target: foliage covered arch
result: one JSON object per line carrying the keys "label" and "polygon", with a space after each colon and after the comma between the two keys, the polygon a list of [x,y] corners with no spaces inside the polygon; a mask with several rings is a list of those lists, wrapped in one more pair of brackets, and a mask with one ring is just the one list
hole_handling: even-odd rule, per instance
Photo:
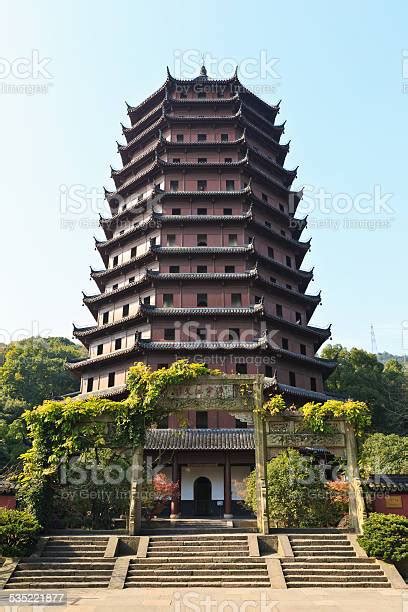
{"label": "foliage covered arch", "polygon": [[127,379],[128,397],[121,402],[95,397],[78,399],[70,398],[59,401],[46,401],[40,406],[23,414],[33,446],[23,456],[23,470],[20,476],[20,494],[24,505],[45,527],[54,489],[57,485],[58,471],[61,461],[67,458],[80,455],[91,448],[135,448],[143,444],[146,430],[165,415],[160,399],[167,387],[195,379],[201,376],[219,374],[219,371],[209,370],[204,364],[190,363],[186,360],[178,360],[168,367],[152,371],[150,367],[140,361],[130,368]]}

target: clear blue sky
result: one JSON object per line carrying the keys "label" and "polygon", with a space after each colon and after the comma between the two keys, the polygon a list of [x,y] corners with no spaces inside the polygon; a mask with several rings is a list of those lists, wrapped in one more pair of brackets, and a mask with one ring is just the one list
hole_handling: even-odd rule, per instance
{"label": "clear blue sky", "polygon": [[[408,4],[402,0],[392,2],[262,1],[148,2],[118,1],[2,2],[0,49],[0,97],[2,246],[0,320],[1,335],[14,339],[20,330],[39,329],[47,334],[71,336],[71,322],[89,322],[89,315],[81,303],[81,289],[91,294],[95,289],[89,280],[89,265],[100,267],[92,236],[101,232],[85,224],[96,225],[97,214],[89,208],[78,215],[60,208],[61,185],[83,185],[87,193],[110,184],[109,164],[119,167],[115,139],[122,140],[119,121],[127,122],[125,103],[137,104],[164,82],[166,63],[175,68],[180,53],[195,49],[215,58],[214,70],[222,69],[225,58],[259,61],[262,49],[274,62],[275,74],[241,80],[246,84],[270,88],[262,95],[271,104],[282,98],[280,120],[287,120],[283,141],[292,139],[287,167],[300,166],[295,186],[310,185],[332,195],[328,213],[316,209],[310,213],[314,226],[319,220],[338,225],[337,229],[311,227],[303,237],[313,236],[311,253],[306,257],[305,268],[315,264],[315,279],[309,290],[323,290],[323,303],[312,321],[318,326],[333,322],[333,341],[370,348],[370,324],[374,323],[379,350],[401,353],[401,322],[408,319],[406,265],[407,219],[408,65],[402,70],[404,49],[408,49]],[[343,193],[355,204],[358,194],[373,193],[377,184],[382,194],[390,193],[392,213],[385,211],[339,213]],[[4,85],[46,85],[46,93],[5,93]],[[371,230],[344,228],[347,219],[385,223],[386,227]],[[27,65],[14,60],[32,58],[33,49],[38,51],[40,73],[26,75]],[[66,229],[67,221],[74,221],[74,229]]]}

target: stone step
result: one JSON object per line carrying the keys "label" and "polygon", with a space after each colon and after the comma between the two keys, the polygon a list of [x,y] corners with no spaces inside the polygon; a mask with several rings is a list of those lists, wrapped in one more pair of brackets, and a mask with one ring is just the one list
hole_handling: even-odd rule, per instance
{"label": "stone step", "polygon": [[259,581],[255,585],[252,580],[248,581],[220,580],[214,582],[198,580],[186,581],[175,581],[171,583],[167,582],[162,582],[158,580],[152,581],[130,581],[126,583],[124,588],[156,588],[171,587],[176,588],[201,587],[240,588],[270,588],[270,580]]}
{"label": "stone step", "polygon": [[156,546],[158,547],[148,547],[147,553],[154,553],[166,555],[169,553],[181,552],[182,554],[187,553],[197,554],[214,551],[219,552],[224,552],[235,551],[244,552],[248,554],[249,549],[247,545],[240,546],[234,545],[230,545],[218,546],[216,544],[212,545],[192,546],[176,546],[174,545],[166,547]]}
{"label": "stone step", "polygon": [[[177,551],[171,552],[167,551],[165,555],[163,552],[147,552],[147,558],[161,558],[166,557],[170,559],[179,558],[196,558],[198,553],[187,550],[185,551]],[[212,555],[210,556],[215,557],[248,557],[248,551],[239,551],[233,550],[229,551],[221,550],[205,550],[206,556]]]}
{"label": "stone step", "polygon": [[344,557],[352,559],[355,558],[355,551],[330,551],[330,555],[327,555],[326,551],[318,549],[319,550],[309,550],[307,551],[303,550],[298,552],[294,551],[295,558],[304,557],[309,557],[313,556],[325,558],[328,556],[333,557]]}
{"label": "stone step", "polygon": [[311,544],[348,544],[351,542],[344,536],[334,536],[330,538],[325,538],[321,536],[316,536],[313,538],[297,538],[299,537],[291,538],[290,536],[289,541],[293,547],[299,544],[306,544],[304,543]]}
{"label": "stone step", "polygon": [[102,557],[97,559],[96,561],[94,557],[83,556],[76,558],[70,556],[66,557],[25,557],[20,560],[19,565],[26,564],[38,564],[42,566],[49,563],[56,564],[62,563],[65,564],[71,564],[76,567],[84,565],[94,566],[98,564],[112,564],[113,562],[111,558],[106,558]]}
{"label": "stone step", "polygon": [[103,552],[97,551],[84,551],[62,550],[57,551],[44,551],[40,558],[42,559],[45,558],[53,559],[64,558],[103,558],[104,550]]}
{"label": "stone step", "polygon": [[217,556],[202,555],[198,556],[197,555],[172,557],[150,557],[136,559],[132,559],[131,564],[138,564],[161,565],[166,564],[166,567],[179,566],[185,566],[186,564],[203,563],[222,563],[224,562],[230,564],[235,563],[239,564],[244,563],[255,563],[260,564],[264,563],[264,559],[260,557],[248,557],[248,555],[232,556],[226,556],[221,554]]}
{"label": "stone step", "polygon": [[350,582],[358,582],[365,579],[368,582],[388,582],[386,577],[381,571],[377,573],[365,574],[352,572],[347,574],[336,572],[336,574],[327,576],[323,573],[315,572],[309,574],[305,573],[301,575],[297,575],[293,576],[285,573],[285,579],[288,584],[291,582],[300,582],[303,580],[306,582],[314,582],[316,579],[320,582],[332,582],[335,580]]}
{"label": "stone step", "polygon": [[189,538],[184,537],[186,536],[180,535],[169,536],[159,535],[154,535],[150,537],[150,541],[154,542],[159,541],[186,541],[186,539],[196,541],[196,540],[205,541],[247,541],[247,537],[241,534],[236,535],[224,534],[217,535],[215,534],[197,534]]}
{"label": "stone step", "polygon": [[312,563],[290,564],[282,563],[282,567],[283,573],[295,573],[320,571],[329,574],[341,571],[349,571],[355,573],[365,571],[378,571],[379,566],[372,564],[357,564],[349,563],[351,564],[343,563],[342,564],[336,563]]}
{"label": "stone step", "polygon": [[65,574],[47,575],[25,576],[26,575],[15,576],[13,575],[9,580],[7,584],[14,584],[16,585],[26,583],[34,583],[41,585],[45,582],[61,582],[68,581],[74,583],[78,583],[94,581],[100,582],[104,581],[109,582],[110,576],[106,576],[105,574],[99,575],[100,574],[91,575],[88,573],[84,573],[81,575]]}
{"label": "stone step", "polygon": [[245,569],[249,570],[256,569],[263,565],[264,561],[257,563],[252,563],[251,561],[229,562],[220,561],[218,562],[207,562],[207,563],[199,561],[191,562],[165,563],[155,562],[157,563],[143,563],[143,559],[139,559],[140,562],[131,562],[129,571],[138,571],[138,569],[145,569],[153,572],[159,569],[163,571],[179,571],[184,569],[193,571],[196,569],[202,569],[204,568],[209,570],[216,569]]}
{"label": "stone step", "polygon": [[297,540],[348,540],[347,535],[345,534],[328,534],[316,533],[314,534],[292,534],[288,535],[290,541]]}
{"label": "stone step", "polygon": [[34,562],[20,562],[16,571],[23,570],[33,571],[37,570],[42,571],[50,570],[73,571],[77,569],[83,571],[97,569],[104,571],[105,570],[109,571],[114,567],[115,562],[109,559],[107,563],[102,563],[103,559],[97,562],[72,562],[71,560],[68,562],[48,562],[44,563]]}
{"label": "stone step", "polygon": [[306,554],[311,551],[321,551],[321,553],[330,556],[334,552],[346,552],[352,555],[356,553],[352,547],[342,546],[323,547],[317,546],[301,546],[299,547],[292,547],[293,553],[302,553]]}
{"label": "stone step", "polygon": [[103,544],[95,543],[81,543],[59,542],[47,543],[44,547],[44,549],[51,550],[59,549],[61,548],[75,550],[105,550],[107,546],[104,542]]}
{"label": "stone step", "polygon": [[75,543],[92,543],[103,544],[101,543],[107,544],[109,537],[91,536],[52,536],[47,539],[47,544],[54,543],[62,542]]}
{"label": "stone step", "polygon": [[[46,582],[40,584],[37,582],[30,582],[24,583],[24,589],[42,589],[40,590],[49,589],[56,590],[56,589],[79,588],[108,588],[110,582],[106,580],[100,581],[86,581],[79,583],[70,581],[65,581]],[[15,589],[17,585],[12,583],[11,584],[9,580],[3,589]],[[19,589],[22,588],[22,585],[18,584]]]}
{"label": "stone step", "polygon": [[330,557],[323,555],[315,555],[312,561],[310,556],[298,556],[290,558],[287,557],[281,560],[283,564],[294,564],[298,565],[308,563],[317,563],[325,565],[326,564],[340,563],[342,564],[347,563],[356,564],[375,563],[375,559],[371,558],[359,557],[346,557],[339,559],[334,556]]}
{"label": "stone step", "polygon": [[360,577],[365,576],[369,577],[374,576],[374,577],[379,576],[383,577],[384,575],[381,569],[367,569],[363,570],[347,569],[322,570],[308,568],[306,569],[292,570],[283,570],[284,576],[289,580],[293,578],[305,579],[308,576],[320,577],[330,579],[334,577],[341,579],[348,576],[353,577]]}
{"label": "stone step", "polygon": [[[223,576],[227,575],[242,576],[253,576],[255,577],[268,574],[266,566],[260,566],[250,569],[246,568],[238,569],[233,566],[227,568],[201,567],[197,569],[177,569],[177,576],[202,576],[208,572],[212,572],[208,575],[215,576]],[[157,568],[152,570],[150,567],[145,569],[134,569],[131,567],[128,572],[128,577],[149,576],[158,575],[164,577],[174,577],[174,569],[169,569]]]}
{"label": "stone step", "polygon": [[391,588],[391,584],[388,582],[367,582],[363,577],[361,581],[351,582],[323,582],[318,580],[311,582],[303,581],[291,582],[287,584],[288,588],[355,588]]}
{"label": "stone step", "polygon": [[69,568],[52,568],[48,566],[41,568],[32,569],[22,568],[19,565],[14,572],[12,578],[33,576],[37,577],[46,576],[91,576],[95,575],[100,576],[111,576],[113,567],[104,568],[96,568],[92,567],[79,569]]}

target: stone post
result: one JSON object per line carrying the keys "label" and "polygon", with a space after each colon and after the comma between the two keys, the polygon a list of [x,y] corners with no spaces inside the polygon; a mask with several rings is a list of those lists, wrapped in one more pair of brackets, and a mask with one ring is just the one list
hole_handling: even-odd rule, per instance
{"label": "stone post", "polygon": [[225,453],[224,470],[224,518],[229,519],[233,518],[232,509],[231,479],[231,467],[230,456],[228,452]]}
{"label": "stone post", "polygon": [[357,448],[355,436],[353,428],[347,423],[345,423],[345,438],[346,446],[347,468],[347,473],[349,484],[349,509],[351,525],[357,533],[361,533],[366,515],[364,497],[362,492],[361,481],[359,475],[357,455]]}
{"label": "stone post", "polygon": [[[265,534],[269,534],[269,526],[267,485],[266,464],[266,444],[265,423],[262,417],[259,413],[254,412],[254,428],[255,450],[256,472],[257,517],[258,532]],[[263,402],[263,390],[262,377],[259,375],[254,383],[254,399],[255,409],[261,409]]]}
{"label": "stone post", "polygon": [[129,517],[129,535],[135,535],[139,533],[141,528],[141,493],[143,481],[143,447],[140,446],[134,450],[132,458],[131,473],[130,494]]}
{"label": "stone post", "polygon": [[174,495],[171,501],[170,516],[171,519],[180,518],[180,508],[181,486],[181,470],[179,465],[177,452],[174,455],[172,467],[172,483],[179,483],[179,494]]}

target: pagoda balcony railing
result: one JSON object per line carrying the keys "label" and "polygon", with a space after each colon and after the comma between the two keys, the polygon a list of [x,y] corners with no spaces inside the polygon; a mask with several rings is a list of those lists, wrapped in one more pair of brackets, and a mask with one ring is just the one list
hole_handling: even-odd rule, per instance
{"label": "pagoda balcony railing", "polygon": [[67,364],[68,369],[73,370],[83,370],[98,364],[117,360],[121,360],[129,358],[134,354],[146,351],[169,351],[173,352],[182,351],[190,352],[203,351],[254,351],[258,350],[267,351],[277,357],[283,358],[292,361],[301,362],[325,370],[328,374],[336,367],[337,362],[319,358],[307,356],[287,350],[277,348],[271,344],[266,333],[258,338],[252,341],[229,341],[225,342],[209,341],[204,340],[187,342],[181,341],[157,341],[136,339],[132,346],[124,349],[120,349],[107,354],[79,361],[73,362]]}

